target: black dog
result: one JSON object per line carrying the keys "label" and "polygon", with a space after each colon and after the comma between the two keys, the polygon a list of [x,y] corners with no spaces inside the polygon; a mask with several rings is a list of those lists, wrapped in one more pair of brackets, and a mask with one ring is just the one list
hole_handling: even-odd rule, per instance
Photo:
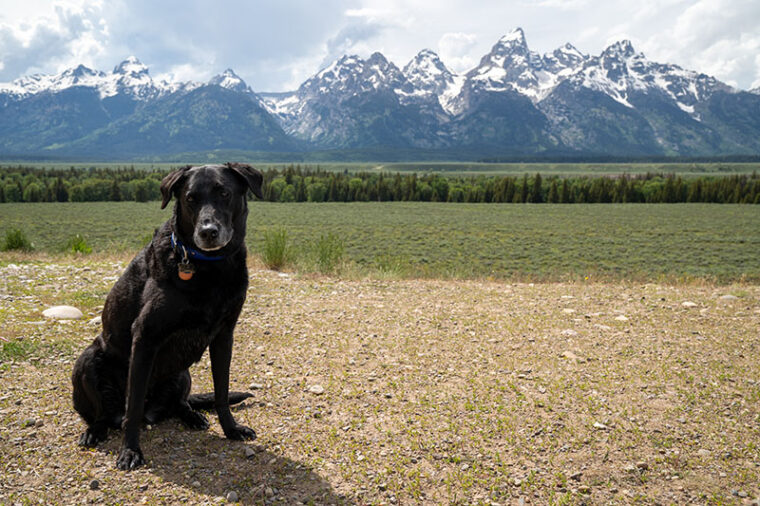
{"label": "black dog", "polygon": [[[117,468],[129,470],[145,463],[138,439],[141,422],[153,423],[174,415],[192,429],[206,429],[209,421],[195,409],[215,407],[224,433],[230,439],[252,439],[257,436],[252,429],[235,423],[228,404],[242,401],[251,394],[229,392],[229,374],[234,328],[245,299],[248,282],[244,239],[248,212],[246,198],[249,189],[261,199],[262,174],[248,165],[227,163],[223,165],[182,168],[167,175],[161,183],[162,209],[175,196],[176,202],[172,218],[156,231],[152,240],[133,260],[107,296],[102,316],[103,331],[76,361],[72,377],[74,407],[89,426],[78,441],[81,446],[93,447],[106,438],[108,428],[124,428],[124,441],[117,460]],[[200,359],[207,347],[210,353],[215,394],[189,395],[191,380],[188,368]]]}

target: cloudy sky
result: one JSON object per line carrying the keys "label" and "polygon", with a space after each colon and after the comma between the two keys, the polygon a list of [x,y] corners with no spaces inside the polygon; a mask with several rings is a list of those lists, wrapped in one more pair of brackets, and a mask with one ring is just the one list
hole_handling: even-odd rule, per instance
{"label": "cloudy sky", "polygon": [[231,66],[255,91],[284,91],[293,89],[332,60],[346,53],[366,56],[378,50],[401,67],[422,48],[434,49],[455,72],[471,69],[501,36],[516,27],[523,27],[529,47],[543,54],[569,41],[586,54],[599,54],[609,43],[626,38],[654,61],[675,63],[689,69],[705,72],[742,89],[760,86],[760,0],[307,0],[161,0],[10,0],[0,10],[0,82],[37,72],[56,73],[80,63],[101,70],[109,70],[130,54],[147,64],[153,77],[203,81]]}

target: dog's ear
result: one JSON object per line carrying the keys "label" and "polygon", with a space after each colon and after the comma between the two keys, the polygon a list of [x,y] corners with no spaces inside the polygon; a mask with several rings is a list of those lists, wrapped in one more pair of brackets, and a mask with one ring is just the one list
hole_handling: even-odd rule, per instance
{"label": "dog's ear", "polygon": [[262,187],[263,183],[263,176],[261,172],[249,165],[238,163],[231,163],[227,162],[226,166],[231,169],[237,174],[244,179],[250,189],[259,199],[263,199]]}
{"label": "dog's ear", "polygon": [[177,185],[183,180],[187,171],[192,167],[188,165],[173,171],[164,177],[160,185],[160,189],[162,196],[162,200],[161,209],[164,209],[170,200]]}

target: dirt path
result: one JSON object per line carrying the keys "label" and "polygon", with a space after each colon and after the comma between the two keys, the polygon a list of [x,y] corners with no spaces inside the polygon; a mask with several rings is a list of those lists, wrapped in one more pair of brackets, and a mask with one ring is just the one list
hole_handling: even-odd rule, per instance
{"label": "dirt path", "polygon": [[[490,282],[342,280],[252,271],[248,301],[236,332],[232,384],[237,391],[252,388],[255,398],[236,409],[236,416],[260,434],[254,443],[227,442],[213,416],[209,432],[191,432],[172,421],[144,430],[143,448],[150,465],[130,474],[114,469],[119,433],[95,451],[81,451],[75,443],[84,426],[71,407],[69,377],[74,358],[98,331],[98,324],[88,322],[97,312],[124,262],[55,262],[0,266],[0,311],[3,352],[0,373],[0,504],[167,503],[213,504],[237,497],[241,503],[386,504],[599,504],[742,503],[760,495],[760,286],[715,287],[608,284],[514,284]],[[40,310],[59,303],[75,304],[87,314],[82,321],[46,322]],[[211,391],[210,368],[206,357],[192,369],[195,391]]]}

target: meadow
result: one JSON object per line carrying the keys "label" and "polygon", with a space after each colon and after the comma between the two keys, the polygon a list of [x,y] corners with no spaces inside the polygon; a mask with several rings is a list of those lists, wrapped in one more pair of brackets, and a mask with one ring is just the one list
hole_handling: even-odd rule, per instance
{"label": "meadow", "polygon": [[[264,232],[284,229],[290,247],[290,268],[301,268],[308,249],[323,235],[332,233],[342,242],[344,273],[374,271],[398,277],[454,278],[502,278],[540,280],[628,279],[677,281],[698,278],[721,282],[760,280],[760,207],[751,205],[673,204],[548,204],[536,205],[399,202],[385,203],[285,203],[251,202],[247,242],[252,252],[261,252]],[[13,227],[23,230],[39,252],[59,253],[75,234],[80,234],[95,253],[133,253],[149,240],[154,229],[170,216],[170,209],[160,210],[157,202],[97,202],[89,203],[29,203],[0,205],[0,234]]]}

